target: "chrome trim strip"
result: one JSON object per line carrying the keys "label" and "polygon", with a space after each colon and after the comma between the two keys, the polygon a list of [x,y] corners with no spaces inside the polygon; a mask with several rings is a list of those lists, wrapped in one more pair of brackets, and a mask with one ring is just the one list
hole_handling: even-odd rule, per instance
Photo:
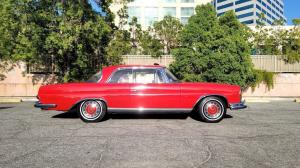
{"label": "chrome trim strip", "polygon": [[108,111],[113,112],[133,112],[131,111],[138,112],[177,112],[175,111],[180,112],[190,112],[193,110],[190,108],[108,108]]}

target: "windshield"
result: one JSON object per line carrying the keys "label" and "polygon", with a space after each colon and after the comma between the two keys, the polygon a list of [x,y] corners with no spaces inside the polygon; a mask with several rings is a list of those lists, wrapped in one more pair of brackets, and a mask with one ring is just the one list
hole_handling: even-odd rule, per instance
{"label": "windshield", "polygon": [[171,83],[178,82],[178,80],[166,67],[165,69],[166,75],[168,79],[168,82]]}
{"label": "windshield", "polygon": [[99,71],[99,72],[90,77],[86,82],[95,83],[96,83],[101,79],[102,75],[102,71]]}

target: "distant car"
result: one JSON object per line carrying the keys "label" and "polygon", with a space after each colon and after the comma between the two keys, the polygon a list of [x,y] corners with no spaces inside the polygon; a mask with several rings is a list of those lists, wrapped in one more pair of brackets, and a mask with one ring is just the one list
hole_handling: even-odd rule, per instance
{"label": "distant car", "polygon": [[86,122],[97,122],[102,120],[106,113],[112,113],[135,112],[139,113],[154,112],[176,112],[189,113],[193,111],[205,122],[217,122],[221,121],[226,113],[227,108],[233,109],[242,109],[247,107],[241,101],[241,90],[239,86],[235,85],[211,83],[199,83],[181,82],[169,71],[165,67],[157,65],[148,66],[119,65],[121,66],[113,66],[105,67],[99,72],[91,77],[88,81],[80,83],[75,83],[57,84],[41,86],[38,93],[38,101],[34,106],[46,110],[50,110],[67,111],[76,108],[81,119]]}

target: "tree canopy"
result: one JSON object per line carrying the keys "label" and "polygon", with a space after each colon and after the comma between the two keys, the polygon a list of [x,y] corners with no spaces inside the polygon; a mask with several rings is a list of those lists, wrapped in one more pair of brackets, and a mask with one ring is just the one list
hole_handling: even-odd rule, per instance
{"label": "tree canopy", "polygon": [[60,0],[55,1],[41,0],[37,1],[31,0],[4,0],[0,5],[1,12],[0,23],[0,59],[20,60],[25,61],[28,65],[33,64],[37,64],[41,66],[49,66],[49,64],[53,64],[51,72],[56,72],[60,80],[66,81],[83,80],[99,69],[103,65],[107,64],[105,56],[105,49],[111,37],[112,29],[111,25],[107,23],[107,18],[94,11],[88,1],[89,0],[79,1]]}
{"label": "tree canopy", "polygon": [[229,12],[218,18],[214,9],[211,5],[207,4],[208,5],[196,6],[196,14],[190,17],[187,23],[180,34],[181,47],[173,50],[172,52],[174,56],[175,60],[170,66],[171,71],[176,74],[177,77],[186,81],[196,81],[219,82],[233,84],[237,84],[244,88],[252,85],[255,81],[255,76],[250,56],[250,46],[248,42],[249,35],[247,27],[240,23],[233,12]]}

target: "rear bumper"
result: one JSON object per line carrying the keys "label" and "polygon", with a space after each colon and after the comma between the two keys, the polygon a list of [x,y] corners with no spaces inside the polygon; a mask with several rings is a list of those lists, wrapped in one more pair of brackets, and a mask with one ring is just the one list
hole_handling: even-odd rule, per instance
{"label": "rear bumper", "polygon": [[34,107],[38,108],[45,109],[45,110],[49,108],[54,108],[58,105],[54,104],[43,104],[38,101],[34,104]]}
{"label": "rear bumper", "polygon": [[230,104],[230,109],[233,110],[244,109],[248,107],[245,105],[245,101],[242,102],[234,104]]}

